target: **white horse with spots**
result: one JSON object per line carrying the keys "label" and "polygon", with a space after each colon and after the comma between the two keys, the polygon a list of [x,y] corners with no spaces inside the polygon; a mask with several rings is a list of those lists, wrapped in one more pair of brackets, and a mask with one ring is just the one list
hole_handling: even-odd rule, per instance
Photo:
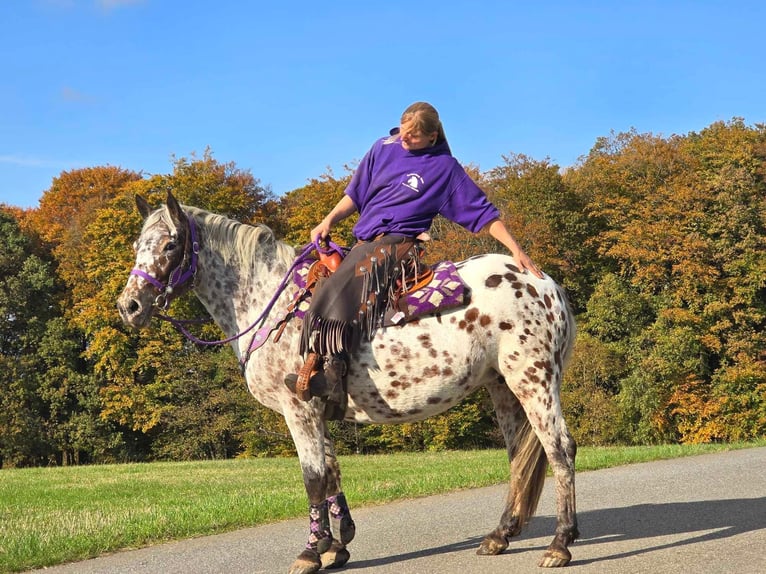
{"label": "white horse with spots", "polygon": [[[457,264],[461,276],[472,292],[468,306],[426,316],[402,326],[380,328],[370,342],[364,342],[349,363],[347,420],[362,423],[400,423],[421,420],[446,410],[479,387],[488,388],[506,444],[512,471],[507,501],[498,526],[484,538],[477,553],[491,556],[503,551],[535,512],[549,462],[554,472],[557,502],[557,526],[554,538],[538,565],[546,567],[564,566],[572,559],[568,547],[578,535],[575,507],[575,445],[563,417],[559,396],[562,374],[575,337],[575,323],[563,291],[548,277],[540,279],[518,270],[509,256],[488,253]],[[299,320],[289,322],[276,343],[273,338],[251,354],[249,337],[236,337],[254,323],[277,291],[296,257],[295,249],[276,239],[268,227],[247,225],[192,207],[181,207],[170,193],[165,206],[153,211],[140,196],[136,203],[146,222],[136,243],[136,263],[117,304],[125,324],[137,328],[146,327],[157,310],[167,306],[172,298],[191,288],[229,339],[243,366],[249,390],[260,403],[284,415],[297,450],[309,501],[310,529],[307,545],[290,568],[290,574],[310,574],[324,567],[339,567],[350,558],[346,547],[356,532],[341,486],[339,468],[319,397],[304,403],[284,385],[285,374],[299,371]],[[297,287],[289,283],[270,313],[277,317],[295,297]]]}

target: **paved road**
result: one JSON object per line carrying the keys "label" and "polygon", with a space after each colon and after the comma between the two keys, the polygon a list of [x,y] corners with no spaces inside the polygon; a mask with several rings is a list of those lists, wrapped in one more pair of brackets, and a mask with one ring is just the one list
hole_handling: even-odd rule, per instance
{"label": "paved road", "polygon": [[[577,494],[581,538],[572,546],[573,560],[566,571],[576,574],[694,573],[699,574],[766,574],[766,447],[637,465],[577,474]],[[476,556],[475,551],[484,534],[496,526],[505,494],[505,487],[488,487],[354,511],[358,535],[350,546],[351,560],[341,571],[356,574],[414,574],[449,573],[516,574],[545,572],[535,565],[554,533],[555,511],[552,481],[548,478],[537,516],[504,554],[494,557]],[[265,526],[117,554],[80,563],[45,569],[45,574],[284,574],[305,542],[308,520],[292,520]]]}

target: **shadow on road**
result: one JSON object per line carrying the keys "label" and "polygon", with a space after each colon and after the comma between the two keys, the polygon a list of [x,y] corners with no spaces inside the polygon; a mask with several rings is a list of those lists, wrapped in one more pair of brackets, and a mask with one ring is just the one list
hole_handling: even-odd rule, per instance
{"label": "shadow on road", "polygon": [[[606,509],[584,513],[581,518],[581,544],[593,544],[676,535],[689,535],[684,540],[645,546],[640,549],[608,556],[592,562],[618,559],[652,552],[664,549],[684,546],[711,540],[720,540],[744,533],[766,528],[766,498],[756,498],[657,504],[647,504],[615,509]],[[551,529],[555,528],[555,520],[548,518]],[[582,564],[590,563],[573,561]]]}
{"label": "shadow on road", "polygon": [[[578,514],[581,537],[574,545],[599,544],[667,536],[688,535],[688,537],[674,542],[647,545],[638,550],[618,553],[594,560],[583,561],[573,560],[572,565],[581,565],[612,560],[649,553],[660,550],[726,538],[748,532],[766,528],[766,498],[755,498],[659,504],[647,504],[621,508],[587,511]],[[418,558],[477,548],[483,537],[478,536],[454,543],[407,553],[351,563],[343,570],[366,568],[404,562]],[[534,518],[519,538],[513,540],[553,536],[556,526],[555,517],[546,516]],[[506,552],[514,552],[514,540]],[[540,552],[546,548],[547,544],[539,547]],[[524,551],[536,550],[525,547]]]}
{"label": "shadow on road", "polygon": [[377,566],[399,563],[428,556],[441,555],[452,552],[464,551],[470,549],[476,549],[484,537],[474,537],[452,544],[445,545],[397,555],[388,556],[377,559],[366,560],[350,562],[343,570],[352,570],[358,568],[371,568]]}

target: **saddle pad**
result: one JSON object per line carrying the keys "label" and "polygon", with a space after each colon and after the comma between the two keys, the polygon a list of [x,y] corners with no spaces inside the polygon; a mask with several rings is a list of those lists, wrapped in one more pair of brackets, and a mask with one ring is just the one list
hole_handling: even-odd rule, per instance
{"label": "saddle pad", "polygon": [[454,264],[450,261],[444,261],[432,266],[434,275],[432,280],[426,285],[399,298],[394,308],[389,308],[383,322],[384,326],[400,325],[420,316],[464,305],[470,298],[470,290],[463,282]]}

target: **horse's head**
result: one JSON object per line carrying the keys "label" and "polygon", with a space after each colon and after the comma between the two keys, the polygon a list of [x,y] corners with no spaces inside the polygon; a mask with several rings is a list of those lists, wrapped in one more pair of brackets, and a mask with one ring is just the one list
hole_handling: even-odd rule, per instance
{"label": "horse's head", "polygon": [[183,210],[172,194],[168,193],[166,205],[156,210],[152,209],[141,196],[136,196],[137,207],[145,221],[139,237],[134,245],[136,260],[126,285],[118,299],[117,306],[123,321],[128,325],[135,328],[145,327],[157,309],[165,310],[171,300],[191,288],[196,270],[197,256],[199,248],[194,221]]}

